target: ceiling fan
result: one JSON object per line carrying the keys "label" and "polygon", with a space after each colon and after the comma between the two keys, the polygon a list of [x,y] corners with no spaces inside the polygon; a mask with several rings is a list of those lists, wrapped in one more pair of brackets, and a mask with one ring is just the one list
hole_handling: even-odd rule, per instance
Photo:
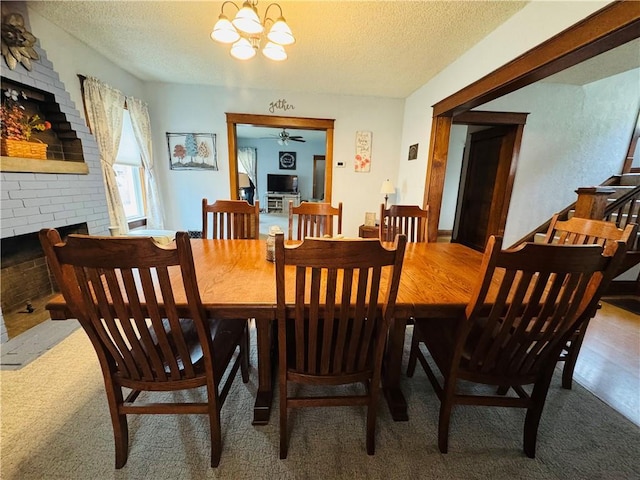
{"label": "ceiling fan", "polygon": [[276,135],[271,135],[277,138],[278,144],[283,145],[288,145],[289,141],[302,142],[307,142],[302,136],[298,135],[290,135],[283,127],[282,132]]}

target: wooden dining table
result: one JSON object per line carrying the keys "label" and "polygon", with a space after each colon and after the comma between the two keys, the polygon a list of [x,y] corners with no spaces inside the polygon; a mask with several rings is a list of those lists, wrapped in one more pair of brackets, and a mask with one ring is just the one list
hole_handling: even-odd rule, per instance
{"label": "wooden dining table", "polygon": [[[214,240],[192,239],[191,242],[199,289],[203,304],[210,318],[237,319],[241,322],[253,317],[256,321],[258,365],[258,389],[255,400],[253,424],[265,424],[269,421],[273,392],[272,360],[276,306],[275,264],[266,260],[266,242],[262,240]],[[406,400],[400,388],[402,361],[407,320],[413,317],[453,318],[461,314],[469,300],[481,266],[482,254],[460,244],[452,243],[408,243],[406,249],[396,305],[395,318],[389,333],[383,373],[383,390],[393,419],[397,421],[408,420]],[[45,307],[50,311],[52,319],[73,319],[62,296],[57,295]],[[176,304],[186,313],[186,297],[181,289],[174,291]],[[293,291],[287,297],[287,303],[293,305]]]}

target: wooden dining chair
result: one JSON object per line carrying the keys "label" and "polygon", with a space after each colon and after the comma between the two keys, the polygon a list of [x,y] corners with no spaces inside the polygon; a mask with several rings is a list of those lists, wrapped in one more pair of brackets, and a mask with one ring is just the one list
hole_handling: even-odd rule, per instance
{"label": "wooden dining chair", "polygon": [[255,201],[255,205],[251,205],[245,200],[218,200],[212,204],[208,204],[207,198],[203,198],[202,203],[202,238],[207,240],[209,234],[208,219],[210,214],[212,214],[212,239],[259,239],[259,211],[260,213],[259,201]]}
{"label": "wooden dining chair", "polygon": [[[280,459],[286,458],[288,449],[287,417],[289,408],[358,405],[367,406],[366,448],[369,455],[373,455],[375,450],[375,429],[377,402],[380,386],[382,361],[388,329],[393,318],[406,241],[403,235],[397,236],[393,248],[387,249],[376,239],[343,239],[309,238],[299,245],[284,247],[284,235],[276,235],[276,270],[280,405]],[[307,396],[289,395],[288,384],[302,384],[315,387],[331,387],[364,382],[365,393],[359,395]],[[381,284],[383,266],[387,270],[386,285]],[[290,268],[294,276],[285,278],[285,268]],[[287,301],[295,303],[288,307]]]}
{"label": "wooden dining chair", "polygon": [[[189,237],[186,232],[178,232],[174,244],[161,246],[148,237],[102,237],[71,234],[64,243],[55,229],[42,229],[39,235],[42,246],[71,314],[79,321],[95,349],[102,371],[115,441],[115,465],[119,470],[128,462],[128,414],[204,414],[208,416],[211,440],[211,467],[219,465],[222,448],[220,410],[240,366],[244,383],[248,382],[247,319],[217,320],[207,318],[199,294]],[[204,401],[153,403],[153,392],[195,389],[203,387]],[[185,294],[188,304],[188,310],[177,311],[175,298]],[[135,402],[141,392],[146,392],[143,402]],[[228,372],[225,382],[221,382],[224,372]],[[131,390],[125,398],[123,388]]]}
{"label": "wooden dining chair", "polygon": [[403,234],[407,236],[408,242],[428,242],[427,232],[428,224],[428,205],[424,210],[416,205],[392,205],[386,210],[385,204],[381,204],[380,227],[380,237],[381,241],[392,241],[396,234]]}
{"label": "wooden dining chair", "polygon": [[[337,219],[337,235],[342,234],[342,202],[338,203],[338,207],[333,207],[330,203],[316,202],[303,202],[298,206],[294,206],[292,201],[289,202],[289,213],[288,236],[288,240],[303,240],[307,237],[313,237],[334,236],[334,218]],[[294,238],[294,219],[297,219],[296,234]]]}
{"label": "wooden dining chair", "polygon": [[[621,241],[630,246],[637,234],[637,224],[627,224],[624,229],[618,228],[616,223],[600,220],[573,217],[565,221],[560,221],[557,213],[552,219],[544,240],[545,243],[569,244],[598,244],[604,246],[604,255],[613,255],[618,245],[617,241]],[[572,389],[572,380],[575,367],[580,350],[590,319],[596,314],[595,310],[580,326],[569,339],[561,352],[559,360],[564,362],[562,381],[563,388]]]}
{"label": "wooden dining chair", "polygon": [[[454,404],[527,408],[524,429],[524,453],[531,458],[535,457],[537,431],[549,386],[560,350],[586,315],[596,304],[618,269],[627,246],[621,241],[612,257],[602,255],[603,247],[598,245],[556,245],[527,243],[510,250],[501,250],[502,239],[491,235],[484,253],[480,278],[463,315],[459,318],[415,319],[414,332],[426,346],[433,362],[444,379],[442,384],[417,343],[412,343],[408,373],[411,377],[418,359],[441,402],[439,417],[438,445],[442,454],[448,451],[449,424]],[[476,390],[470,390],[467,382],[499,387],[496,394],[483,395]],[[506,395],[511,388],[517,395]]]}

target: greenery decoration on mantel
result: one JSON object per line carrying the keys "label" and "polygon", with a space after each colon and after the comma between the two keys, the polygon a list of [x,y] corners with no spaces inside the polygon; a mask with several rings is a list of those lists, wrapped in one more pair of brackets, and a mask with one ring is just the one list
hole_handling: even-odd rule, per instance
{"label": "greenery decoration on mantel", "polygon": [[20,62],[27,70],[31,71],[32,67],[31,60],[38,60],[39,56],[33,47],[37,40],[35,36],[26,29],[23,16],[18,13],[5,13],[4,7],[2,13],[1,38],[1,52],[8,66],[12,71]]}

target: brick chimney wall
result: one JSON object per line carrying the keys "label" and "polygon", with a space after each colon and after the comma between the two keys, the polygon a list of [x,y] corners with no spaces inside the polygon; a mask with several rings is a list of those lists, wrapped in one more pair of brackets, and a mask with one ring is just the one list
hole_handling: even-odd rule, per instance
{"label": "brick chimney wall", "polygon": [[[89,233],[108,235],[109,218],[107,209],[105,189],[101,171],[98,147],[85,122],[44,51],[38,43],[35,48],[41,59],[32,62],[32,71],[27,70],[20,64],[13,70],[9,69],[2,57],[2,77],[17,83],[51,93],[82,143],[84,160],[89,170],[89,174],[75,174],[21,173],[1,172],[0,231],[0,239],[36,232],[42,228],[51,227],[59,228],[65,226],[86,223]],[[7,2],[12,12],[19,13],[24,17],[26,28],[31,31],[25,2]],[[0,311],[0,344],[7,340],[7,335],[3,317]],[[30,32],[37,38],[39,32]]]}

